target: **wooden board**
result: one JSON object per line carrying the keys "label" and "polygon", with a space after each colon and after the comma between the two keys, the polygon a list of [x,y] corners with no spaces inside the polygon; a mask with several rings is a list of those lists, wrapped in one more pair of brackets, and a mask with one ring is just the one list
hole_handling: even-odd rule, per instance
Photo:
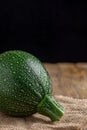
{"label": "wooden board", "polygon": [[71,97],[80,98],[87,98],[87,63],[75,63],[77,64],[69,63],[59,63],[53,64],[45,63],[45,67],[46,67],[51,77],[53,85],[53,94],[58,95],[62,95]]}

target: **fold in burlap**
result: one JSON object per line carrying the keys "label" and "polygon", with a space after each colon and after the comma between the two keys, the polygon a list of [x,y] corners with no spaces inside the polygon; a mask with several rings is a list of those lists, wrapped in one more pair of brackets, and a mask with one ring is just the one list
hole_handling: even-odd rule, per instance
{"label": "fold in burlap", "polygon": [[58,123],[58,121],[54,122],[50,122],[52,121],[47,117],[43,116],[39,114],[38,113],[33,115],[34,116],[23,118],[19,118],[6,116],[5,114],[1,113],[0,114],[0,130],[87,130],[87,99],[76,99],[64,96],[55,96],[55,97],[59,103],[63,105],[65,107],[65,111],[66,110],[64,115]]}

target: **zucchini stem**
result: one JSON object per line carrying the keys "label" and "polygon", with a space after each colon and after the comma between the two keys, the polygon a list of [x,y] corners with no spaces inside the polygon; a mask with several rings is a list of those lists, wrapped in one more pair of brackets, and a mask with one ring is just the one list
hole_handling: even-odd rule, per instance
{"label": "zucchini stem", "polygon": [[51,94],[49,94],[45,95],[45,96],[42,100],[38,105],[37,108],[37,112],[48,117],[51,117],[49,118],[53,121],[59,121],[63,115],[65,110],[64,110],[63,106],[59,104]]}

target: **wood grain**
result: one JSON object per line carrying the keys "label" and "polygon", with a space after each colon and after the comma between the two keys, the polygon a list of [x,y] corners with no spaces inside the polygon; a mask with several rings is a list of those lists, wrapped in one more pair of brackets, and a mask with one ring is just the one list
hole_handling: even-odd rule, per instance
{"label": "wood grain", "polygon": [[44,64],[50,75],[52,80],[53,86],[53,94],[58,95],[62,95],[71,97],[80,98],[87,98],[87,63],[58,63],[54,64],[46,63]]}

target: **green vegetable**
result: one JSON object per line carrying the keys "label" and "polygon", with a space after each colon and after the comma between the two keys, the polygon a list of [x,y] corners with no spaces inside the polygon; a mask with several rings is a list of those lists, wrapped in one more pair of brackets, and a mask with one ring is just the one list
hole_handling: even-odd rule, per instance
{"label": "green vegetable", "polygon": [[18,117],[24,116],[28,116],[33,114],[37,112],[42,114],[51,118],[52,121],[60,120],[64,112],[64,108],[58,103],[56,101],[52,95],[52,83],[49,75],[42,63],[34,56],[31,54],[23,51],[17,50],[11,50],[13,51],[8,51],[1,54],[0,55],[0,111],[12,116],[20,116]]}

